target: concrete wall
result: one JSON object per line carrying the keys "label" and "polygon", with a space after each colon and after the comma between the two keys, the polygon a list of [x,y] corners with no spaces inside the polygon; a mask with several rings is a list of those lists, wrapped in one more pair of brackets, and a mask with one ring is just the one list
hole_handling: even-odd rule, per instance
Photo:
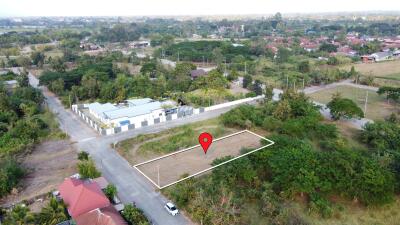
{"label": "concrete wall", "polygon": [[[150,114],[140,116],[132,118],[119,118],[118,120],[114,120],[115,123],[119,125],[119,121],[129,120],[130,124],[119,126],[112,127],[108,128],[102,128],[101,125],[92,120],[86,115],[82,111],[83,108],[87,108],[87,105],[83,105],[72,105],[71,110],[76,114],[86,123],[91,127],[97,131],[101,135],[110,135],[131,130],[133,129],[137,129],[144,126],[150,126],[155,124],[177,119],[178,119],[178,114],[171,114],[166,116],[163,110],[157,110]],[[201,110],[197,109],[193,110],[193,114],[199,114]]]}
{"label": "concrete wall", "polygon": [[209,107],[204,108],[204,111],[208,111],[215,110],[219,109],[233,106],[243,104],[252,102],[258,100],[262,99],[265,97],[262,95],[258,96],[249,98],[241,99],[233,101],[220,104],[211,106]]}

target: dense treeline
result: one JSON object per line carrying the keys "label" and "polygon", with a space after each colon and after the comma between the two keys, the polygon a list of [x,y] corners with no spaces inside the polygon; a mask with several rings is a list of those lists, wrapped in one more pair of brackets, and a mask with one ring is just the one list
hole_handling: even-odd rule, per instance
{"label": "dense treeline", "polygon": [[99,100],[103,102],[120,102],[129,98],[136,97],[142,97],[161,98],[169,96],[173,93],[178,93],[192,91],[198,89],[222,89],[227,87],[227,81],[219,70],[211,71],[208,76],[203,77],[193,80],[190,75],[190,71],[196,69],[196,66],[190,63],[178,63],[174,69],[166,69],[155,60],[151,60],[143,63],[140,74],[130,76],[124,73],[113,64],[114,59],[109,57],[99,57],[80,59],[78,68],[68,71],[45,71],[39,79],[41,85],[46,85],[52,91],[59,95],[66,106],[78,101],[95,100]]}
{"label": "dense treeline", "polygon": [[15,32],[11,32],[0,35],[0,47],[9,47],[13,44],[30,44],[47,43],[51,42],[51,39],[47,36],[41,33],[37,32],[26,32],[22,34]]}
{"label": "dense treeline", "polygon": [[28,149],[32,147],[34,143],[47,136],[55,129],[54,125],[51,121],[51,117],[50,113],[43,109],[42,105],[44,98],[40,91],[29,86],[25,79],[20,79],[20,86],[11,92],[7,92],[4,88],[0,86],[0,197],[6,195],[17,184],[19,179],[23,176],[23,171],[14,159],[16,155],[26,153]]}
{"label": "dense treeline", "polygon": [[134,41],[139,39],[141,35],[141,31],[140,27],[136,24],[134,23],[130,23],[132,24],[117,24],[110,28],[104,27],[101,29],[100,33],[95,36],[95,39],[101,42],[121,42]]}
{"label": "dense treeline", "polygon": [[197,41],[195,42],[183,42],[171,45],[165,51],[165,56],[171,56],[172,59],[177,60],[179,55],[179,59],[183,61],[189,61],[202,62],[207,60],[215,62],[220,63],[225,60],[230,63],[234,57],[240,55],[248,59],[251,57],[250,48],[246,46],[233,46],[231,42],[215,41]]}
{"label": "dense treeline", "polygon": [[[335,125],[324,123],[318,109],[302,94],[287,92],[282,96],[282,100],[278,102],[267,102],[260,106],[245,105],[232,110],[221,117],[221,121],[224,125],[245,128],[259,127],[271,132],[269,138],[275,141],[275,145],[268,148],[214,169],[210,175],[203,178],[180,183],[175,187],[167,189],[166,193],[174,199],[179,206],[185,208],[196,221],[200,221],[204,224],[255,224],[262,220],[266,224],[308,224],[309,222],[299,214],[293,206],[284,199],[296,199],[307,204],[309,213],[317,213],[324,217],[330,217],[340,212],[340,205],[330,201],[331,197],[337,196],[341,198],[346,198],[365,205],[381,205],[392,201],[400,180],[394,175],[398,173],[400,167],[398,155],[390,155],[394,160],[385,160],[386,164],[382,163],[378,155],[395,151],[399,154],[399,125],[389,122],[384,122],[368,125],[360,138],[361,142],[368,144],[371,148],[365,149],[361,147],[356,148],[349,144],[339,133]],[[247,216],[250,212],[261,216],[254,218]],[[217,164],[230,158],[222,158],[213,162]],[[376,135],[383,128],[386,132]],[[242,153],[249,151],[243,148]]]}

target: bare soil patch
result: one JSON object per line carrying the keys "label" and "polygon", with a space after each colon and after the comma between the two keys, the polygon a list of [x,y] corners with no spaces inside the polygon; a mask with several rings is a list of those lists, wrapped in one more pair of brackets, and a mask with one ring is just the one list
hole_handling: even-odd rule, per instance
{"label": "bare soil patch", "polygon": [[231,156],[235,157],[241,154],[240,153],[241,149],[246,148],[254,149],[262,146],[260,142],[261,138],[248,132],[245,132],[220,140],[213,142],[205,155],[201,147],[196,147],[190,150],[186,151],[138,166],[136,167],[140,170],[156,183],[158,183],[158,170],[159,172],[159,186],[163,186],[179,180],[185,173],[191,175],[211,167],[211,164],[215,159],[227,156]]}
{"label": "bare soil patch", "polygon": [[60,183],[64,180],[64,178],[76,173],[77,154],[75,149],[74,149],[69,141],[65,140],[59,140],[55,141],[47,141],[35,147],[31,154],[25,156],[25,157],[22,161],[22,166],[28,171],[25,177],[21,182],[16,193],[11,194],[0,200],[0,204],[5,206],[17,203],[25,200],[29,200],[33,199],[37,196],[43,195],[56,189]]}

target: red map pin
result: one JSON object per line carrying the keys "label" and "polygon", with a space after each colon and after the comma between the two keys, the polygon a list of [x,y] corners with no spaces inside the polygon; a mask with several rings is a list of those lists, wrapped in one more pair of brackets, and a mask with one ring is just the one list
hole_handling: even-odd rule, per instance
{"label": "red map pin", "polygon": [[202,133],[201,133],[199,137],[199,142],[202,147],[205,154],[206,154],[208,149],[212,142],[212,135],[206,132]]}

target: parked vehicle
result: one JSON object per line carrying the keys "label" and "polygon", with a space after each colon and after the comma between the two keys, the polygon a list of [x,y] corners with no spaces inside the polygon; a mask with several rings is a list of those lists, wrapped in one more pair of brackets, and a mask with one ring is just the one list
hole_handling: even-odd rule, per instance
{"label": "parked vehicle", "polygon": [[167,212],[173,216],[177,215],[179,212],[179,211],[175,206],[175,205],[170,202],[166,203],[164,207],[167,211]]}

